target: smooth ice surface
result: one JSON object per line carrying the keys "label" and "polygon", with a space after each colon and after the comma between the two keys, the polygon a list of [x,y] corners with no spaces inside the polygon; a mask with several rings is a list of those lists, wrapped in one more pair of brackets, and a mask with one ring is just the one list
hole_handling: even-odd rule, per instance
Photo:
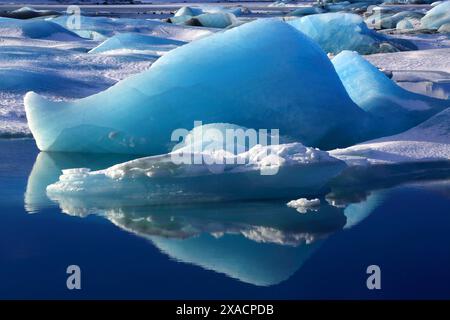
{"label": "smooth ice surface", "polygon": [[363,109],[370,113],[381,120],[385,128],[386,132],[397,133],[410,128],[416,125],[449,106],[450,100],[437,99],[413,93],[405,90],[397,85],[374,66],[355,52],[345,51],[334,57],[332,61],[347,91],[355,103]]}
{"label": "smooth ice surface", "polygon": [[385,137],[363,143],[344,149],[338,149],[330,152],[331,155],[351,163],[359,158],[364,158],[370,163],[393,163],[408,162],[429,161],[450,160],[450,107],[415,127],[405,132],[392,136]]}
{"label": "smooth ice surface", "polygon": [[[151,204],[242,199],[276,198],[290,196],[301,192],[317,192],[329,180],[345,168],[343,162],[329,156],[327,152],[312,148],[308,148],[299,143],[294,143],[264,146],[259,144],[239,152],[231,153],[227,143],[218,144],[214,137],[217,128],[221,130],[227,127],[235,129],[233,125],[216,124],[203,127],[208,138],[203,141],[201,148],[188,136],[185,142],[172,153],[133,160],[110,167],[104,170],[94,171],[84,168],[64,170],[58,182],[47,187],[48,195],[58,200],[59,195],[72,197],[89,196],[101,197],[114,195],[125,199],[138,200]],[[201,161],[195,163],[194,156],[201,156]],[[195,129],[190,136],[196,135]],[[181,163],[181,155],[185,161]]]}
{"label": "smooth ice surface", "polygon": [[22,37],[36,39],[63,40],[75,40],[80,37],[73,32],[53,22],[44,20],[23,20],[0,17],[0,36],[15,37]]}
{"label": "smooth ice surface", "polygon": [[392,52],[401,49],[407,49],[404,45],[393,40],[368,28],[361,17],[355,14],[345,13],[326,13],[324,14],[312,15],[288,21],[287,22],[316,41],[321,46],[324,51],[336,54],[344,50],[351,50],[359,52],[361,54],[369,54],[381,52]]}
{"label": "smooth ice surface", "polygon": [[148,70],[124,80],[103,92],[77,101],[60,103],[47,100],[33,93],[25,95],[25,106],[30,127],[40,149],[51,151],[99,152],[145,154],[160,154],[168,152],[172,131],[179,128],[191,129],[195,120],[200,120],[204,123],[227,122],[251,128],[281,129],[279,134],[292,137],[306,145],[327,148],[348,145],[366,139],[369,123],[366,113],[354,104],[346,92],[326,54],[311,40],[284,22],[273,19],[255,21],[190,43],[169,52],[155,62]]}
{"label": "smooth ice surface", "polygon": [[439,29],[443,25],[450,22],[450,1],[444,1],[444,2],[434,7],[429,11],[427,13],[421,20],[421,24],[423,28],[434,29]]}
{"label": "smooth ice surface", "polygon": [[158,37],[149,35],[145,35],[137,33],[120,33],[106,40],[96,47],[89,51],[91,53],[96,53],[119,50],[128,50],[149,51],[153,51],[162,52],[171,50],[177,47],[186,43],[186,42]]}

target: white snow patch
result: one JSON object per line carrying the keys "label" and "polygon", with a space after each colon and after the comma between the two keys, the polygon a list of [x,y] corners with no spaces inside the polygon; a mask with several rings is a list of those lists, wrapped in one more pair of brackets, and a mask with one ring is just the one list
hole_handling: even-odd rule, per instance
{"label": "white snow patch", "polygon": [[318,211],[317,207],[320,206],[320,199],[316,198],[310,200],[306,198],[298,198],[300,199],[289,201],[287,204],[288,207],[295,208],[298,212],[303,213],[305,213],[311,210],[314,211]]}

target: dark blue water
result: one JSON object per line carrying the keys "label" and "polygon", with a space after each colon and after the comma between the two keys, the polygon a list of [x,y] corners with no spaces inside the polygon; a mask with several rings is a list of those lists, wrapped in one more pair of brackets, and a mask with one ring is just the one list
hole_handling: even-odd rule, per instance
{"label": "dark blue water", "polygon": [[[444,181],[397,185],[387,189],[371,190],[355,197],[361,202],[338,207],[328,205],[324,198],[319,211],[302,214],[286,206],[286,201],[217,204],[177,207],[144,207],[122,206],[116,203],[100,208],[92,208],[82,203],[61,202],[56,204],[45,197],[45,186],[57,179],[61,168],[89,166],[94,169],[115,163],[119,160],[97,157],[96,161],[81,155],[39,155],[33,140],[0,140],[0,298],[110,298],[203,299],[226,298],[241,299],[256,298],[285,299],[326,298],[363,299],[392,298],[450,298],[450,185]],[[73,264],[80,266],[82,289],[70,291],[66,287],[66,267]],[[375,264],[381,268],[381,290],[367,290],[366,267]]]}

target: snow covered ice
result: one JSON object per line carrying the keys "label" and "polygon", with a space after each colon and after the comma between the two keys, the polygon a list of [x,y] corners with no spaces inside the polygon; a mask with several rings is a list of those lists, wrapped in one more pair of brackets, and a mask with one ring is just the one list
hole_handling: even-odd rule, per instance
{"label": "snow covered ice", "polygon": [[25,106],[30,127],[39,148],[46,151],[98,152],[142,154],[162,154],[168,151],[167,147],[172,131],[178,128],[192,128],[194,121],[201,119],[204,123],[227,122],[251,128],[279,128],[282,135],[290,136],[307,145],[326,148],[350,145],[355,142],[366,140],[372,124],[367,114],[352,102],[327,56],[315,43],[291,26],[277,19],[260,19],[235,28],[200,39],[172,50],[156,61],[148,70],[119,82],[104,92],[71,102],[59,102],[49,101],[32,92],[25,96]]}
{"label": "snow covered ice", "polygon": [[397,135],[380,138],[343,149],[331,150],[330,155],[350,162],[362,159],[374,164],[379,163],[390,163],[413,162],[450,160],[450,108],[448,108],[415,127]]}
{"label": "snow covered ice", "polygon": [[22,20],[0,17],[0,35],[11,37],[11,36],[22,37],[37,39],[60,40],[75,40],[80,37],[73,32],[51,21],[41,20]]}
{"label": "snow covered ice", "polygon": [[445,1],[440,4],[434,7],[429,11],[427,13],[421,20],[421,25],[423,28],[434,29],[439,29],[442,25],[450,23],[450,1]]}
{"label": "snow covered ice", "polygon": [[[215,31],[207,28],[197,28],[193,27],[179,26],[157,20],[143,19],[120,18],[98,17],[80,16],[80,29],[74,29],[73,31],[83,37],[103,37],[103,40],[116,34],[121,33],[139,33],[176,40],[185,41],[191,41],[211,34]],[[49,20],[58,24],[63,27],[67,27],[69,16],[65,15]]]}
{"label": "snow covered ice", "polygon": [[[65,170],[57,183],[48,186],[47,191],[51,198],[56,199],[60,197],[82,197],[89,196],[100,197],[113,194],[117,197],[150,204],[171,203],[196,202],[239,199],[254,199],[287,197],[297,195],[301,190],[318,191],[330,179],[346,168],[342,161],[329,156],[327,152],[305,147],[299,143],[293,143],[265,146],[257,145],[238,154],[229,154],[227,145],[222,145],[222,150],[216,147],[212,150],[205,147],[201,149],[203,158],[208,160],[201,163],[175,163],[173,155],[196,154],[196,149],[189,148],[194,141],[188,138],[185,143],[170,154],[141,158],[113,166],[104,170],[94,171],[84,168]],[[262,170],[275,167],[277,170],[274,175],[264,175]],[[224,128],[223,124],[205,125],[205,130],[216,128]],[[232,124],[225,127],[237,128]],[[209,144],[215,141],[205,140]]]}
{"label": "snow covered ice", "polygon": [[293,208],[297,209],[298,212],[302,213],[306,213],[309,211],[316,211],[318,206],[320,206],[320,199],[316,198],[312,199],[300,198],[296,200],[292,200],[287,203],[287,206]]}

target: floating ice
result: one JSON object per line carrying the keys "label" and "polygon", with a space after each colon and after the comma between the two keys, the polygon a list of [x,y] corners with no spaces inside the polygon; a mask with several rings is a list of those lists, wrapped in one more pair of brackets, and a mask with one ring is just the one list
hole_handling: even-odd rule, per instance
{"label": "floating ice", "polygon": [[310,6],[306,6],[308,7],[304,7],[298,8],[294,10],[287,15],[292,16],[304,16],[314,14],[324,13],[326,11],[323,9],[318,7]]}
{"label": "floating ice", "polygon": [[235,24],[239,24],[237,19],[233,14],[229,13],[206,13],[192,18],[194,21],[195,19],[194,26],[198,22],[199,27],[200,26],[214,28],[225,28]]}
{"label": "floating ice", "polygon": [[337,54],[343,50],[353,50],[363,54],[369,54],[381,52],[391,52],[400,50],[409,49],[404,43],[400,43],[386,36],[369,29],[359,15],[347,13],[327,13],[323,14],[307,16],[287,22],[316,41],[321,46],[324,51]]}
{"label": "floating ice", "polygon": [[241,6],[237,7],[228,7],[226,8],[218,6],[211,6],[193,7],[185,6],[177,10],[174,15],[175,17],[188,16],[194,17],[206,13],[230,13],[236,16],[240,16],[244,13],[250,13],[249,9]]}
{"label": "floating ice", "polygon": [[53,22],[44,20],[22,20],[7,18],[0,18],[0,36],[9,37],[21,37],[37,39],[67,40],[76,40],[81,38],[78,35],[67,29]]}
{"label": "floating ice", "polygon": [[[204,145],[200,150],[192,145],[197,142],[188,138],[196,135],[194,130],[185,140],[181,147],[172,153],[133,160],[113,166],[103,170],[93,171],[84,168],[78,169],[64,170],[58,182],[47,187],[48,194],[53,198],[59,195],[73,197],[96,196],[111,196],[141,201],[147,204],[217,201],[218,200],[277,198],[298,195],[299,192],[318,192],[326,182],[343,170],[345,166],[341,161],[329,156],[327,152],[305,147],[299,143],[294,143],[264,146],[259,144],[240,152],[230,153],[230,147],[223,141],[221,146],[214,145],[214,149]],[[210,132],[207,136],[214,136],[217,129],[229,128],[236,129],[234,125],[215,124],[206,126],[202,129]],[[205,139],[201,142],[211,144],[215,140]],[[188,161],[200,156],[201,161]]]}
{"label": "floating ice", "polygon": [[380,19],[375,22],[376,23],[378,28],[385,29],[391,29],[396,28],[397,25],[401,20],[406,19],[413,19],[420,20],[424,15],[424,14],[420,12],[410,11],[403,11],[393,14],[389,14],[385,16],[382,14],[380,15]]}
{"label": "floating ice", "polygon": [[168,51],[173,49],[181,45],[185,44],[185,42],[169,39],[135,33],[120,33],[108,39],[88,52],[93,53],[97,53],[109,51],[120,50],[143,50],[164,51]]}
{"label": "floating ice", "polygon": [[423,28],[432,29],[439,29],[443,25],[450,22],[450,1],[445,1],[440,4],[434,7],[426,13],[426,14],[421,20],[421,24]]}
{"label": "floating ice", "polygon": [[[227,146],[199,151],[188,147],[194,142],[187,139],[188,144],[170,154],[142,158],[115,165],[104,170],[94,171],[85,168],[65,170],[59,181],[47,187],[47,192],[52,199],[63,197],[117,197],[125,200],[140,201],[146,204],[197,202],[225,200],[292,197],[306,191],[311,192],[318,192],[330,178],[335,176],[345,168],[343,162],[329,156],[327,152],[305,147],[299,143],[264,146],[256,145],[249,150],[234,154],[230,153]],[[198,164],[190,162],[180,163],[173,160],[182,155],[185,160],[201,155],[202,159]],[[207,126],[205,129],[223,128],[223,124]],[[264,170],[276,169],[273,175],[264,175]]]}
{"label": "floating ice", "polygon": [[241,26],[185,45],[171,51],[155,62],[148,70],[120,82],[102,93],[72,102],[55,102],[49,101],[32,92],[27,94],[24,101],[30,128],[41,150],[106,153],[157,154],[168,153],[171,133],[177,128],[192,128],[194,121],[200,120],[205,123],[226,122],[253,128],[280,129],[280,133],[293,138],[307,145],[328,148],[350,145],[357,141],[367,140],[368,119],[366,113],[352,102],[327,56],[314,42],[284,22],[273,19],[265,19],[248,23]]}
{"label": "floating ice", "polygon": [[317,207],[320,206],[320,199],[316,198],[310,200],[306,198],[298,198],[300,199],[289,201],[286,206],[297,209],[297,211],[301,213],[305,213],[310,210],[314,210],[313,211],[317,210]]}
{"label": "floating ice", "polygon": [[382,121],[385,131],[392,134],[400,132],[410,128],[416,125],[442,110],[450,106],[450,101],[433,98],[421,95],[407,91],[397,85],[374,66],[355,52],[343,51],[332,60],[337,72],[350,96],[356,104]]}
{"label": "floating ice", "polygon": [[176,24],[195,26],[200,26],[212,28],[225,28],[234,25],[240,24],[234,13],[238,15],[242,13],[240,9],[230,10],[232,9],[216,8],[206,9],[190,7],[182,7],[176,12],[174,16],[168,19],[168,22]]}
{"label": "floating ice", "polygon": [[450,108],[447,109],[437,114],[426,121],[407,131],[397,135],[385,137],[363,143],[344,149],[339,149],[331,151],[331,155],[346,161],[350,163],[358,158],[362,158],[366,159],[371,163],[392,163],[407,162],[430,161],[450,160]]}

